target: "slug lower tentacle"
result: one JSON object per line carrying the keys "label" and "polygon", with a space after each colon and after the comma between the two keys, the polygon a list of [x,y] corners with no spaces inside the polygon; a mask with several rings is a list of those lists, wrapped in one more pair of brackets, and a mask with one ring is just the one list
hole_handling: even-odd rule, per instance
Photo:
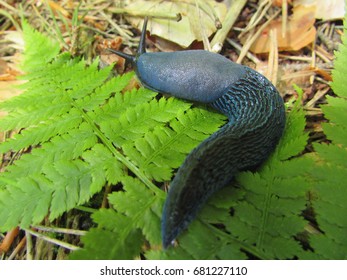
{"label": "slug lower tentacle", "polygon": [[227,185],[239,171],[252,169],[263,163],[274,149],[282,134],[285,124],[285,113],[283,101],[275,87],[263,76],[250,68],[236,64],[220,55],[201,50],[166,53],[145,53],[145,36],[147,20],[145,20],[137,56],[132,56],[110,50],[131,61],[141,82],[147,87],[153,90],[189,100],[207,104],[229,117],[229,122],[203,142],[189,154],[172,181],[164,207],[162,219],[162,235],[164,248],[170,245],[175,238],[184,230],[195,217],[208,198],[217,190]]}

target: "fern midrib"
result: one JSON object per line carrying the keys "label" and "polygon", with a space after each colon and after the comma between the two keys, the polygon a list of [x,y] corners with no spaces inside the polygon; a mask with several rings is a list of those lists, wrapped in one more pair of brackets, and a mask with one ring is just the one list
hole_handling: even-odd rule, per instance
{"label": "fern midrib", "polygon": [[183,130],[181,130],[178,134],[175,130],[176,135],[174,137],[170,137],[170,141],[169,141],[154,153],[144,161],[143,169],[147,169],[149,163],[154,162],[154,160],[158,155],[162,154],[162,151],[166,151],[169,146],[170,148],[171,144],[171,143],[176,142],[176,138],[177,140],[180,136],[185,135],[185,133],[183,133],[190,129],[186,126],[185,126]]}
{"label": "fern midrib", "polygon": [[155,186],[132,162],[125,157],[119,152],[117,150],[113,145],[100,130],[92,119],[87,115],[83,109],[78,106],[74,100],[70,97],[71,102],[75,108],[77,108],[80,112],[82,116],[91,127],[96,135],[111,152],[115,157],[118,160],[122,163],[130,170],[152,191],[157,195],[160,197],[164,198],[165,197],[165,193]]}
{"label": "fern midrib", "polygon": [[264,237],[265,231],[265,226],[267,222],[268,218],[269,211],[268,211],[270,207],[271,193],[271,188],[270,184],[267,184],[266,192],[264,200],[264,205],[262,213],[263,213],[259,229],[260,229],[259,235],[257,241],[257,247],[262,248],[263,248]]}

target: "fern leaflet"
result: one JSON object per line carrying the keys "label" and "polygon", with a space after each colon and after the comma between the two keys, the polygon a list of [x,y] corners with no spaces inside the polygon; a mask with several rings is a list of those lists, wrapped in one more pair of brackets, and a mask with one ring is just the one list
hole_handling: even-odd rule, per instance
{"label": "fern leaflet", "polygon": [[313,192],[315,197],[312,202],[318,225],[321,234],[312,234],[310,237],[310,244],[312,248],[312,252],[307,252],[302,258],[317,259],[347,259],[347,243],[346,239],[347,227],[347,222],[346,218],[347,208],[346,204],[347,196],[346,177],[347,171],[346,157],[347,155],[347,118],[345,113],[347,106],[347,87],[345,81],[345,74],[347,70],[347,18],[345,18],[344,25],[345,32],[342,37],[342,44],[336,54],[333,73],[333,81],[331,85],[334,92],[338,97],[327,97],[328,104],[322,107],[323,113],[330,123],[322,124],[325,133],[332,144],[313,144],[318,156],[317,167],[312,170],[311,174],[314,179],[314,187]]}

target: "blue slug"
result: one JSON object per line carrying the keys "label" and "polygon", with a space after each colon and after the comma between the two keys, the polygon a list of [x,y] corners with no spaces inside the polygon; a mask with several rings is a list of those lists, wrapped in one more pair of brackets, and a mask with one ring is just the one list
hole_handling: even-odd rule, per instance
{"label": "blue slug", "polygon": [[204,141],[189,154],[179,169],[170,185],[162,216],[162,240],[164,248],[168,247],[195,217],[208,198],[215,192],[230,183],[237,172],[244,170],[251,170],[263,163],[274,149],[282,134],[285,124],[285,112],[283,100],[274,86],[264,76],[250,68],[232,62],[221,55],[201,50],[192,50],[175,52],[145,53],[145,42],[147,21],[146,17],[144,24],[137,54],[134,56],[111,50],[131,62],[141,83],[146,87],[152,90],[195,102],[205,103],[229,117],[229,122]]}

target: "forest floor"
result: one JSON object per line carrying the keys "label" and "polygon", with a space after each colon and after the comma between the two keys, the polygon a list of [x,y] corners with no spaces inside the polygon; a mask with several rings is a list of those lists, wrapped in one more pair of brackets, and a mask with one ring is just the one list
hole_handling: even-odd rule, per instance
{"label": "forest floor", "polygon": [[[180,5],[173,1],[145,1],[140,0],[126,1],[101,0],[97,1],[40,1],[33,0],[27,1],[0,1],[0,102],[22,92],[14,86],[24,81],[16,79],[23,74],[20,68],[20,59],[23,48],[23,40],[21,30],[21,21],[24,17],[34,28],[54,38],[58,38],[62,51],[69,51],[72,55],[85,57],[86,61],[91,61],[96,57],[100,57],[101,64],[105,65],[116,62],[115,71],[122,73],[129,69],[123,59],[107,52],[107,48],[119,49],[129,53],[135,53],[144,16],[152,16],[159,20],[155,23],[149,23],[147,46],[151,51],[171,51],[202,48],[219,52],[226,57],[236,62],[250,66],[268,77],[277,88],[286,102],[297,96],[293,83],[303,89],[303,104],[307,119],[307,129],[311,141],[319,142],[326,141],[321,125],[325,120],[319,105],[325,104],[325,95],[333,95],[330,86],[334,57],[334,53],[338,48],[343,30],[341,7],[345,1],[304,1],[295,0],[235,1],[240,6],[231,8],[229,1],[206,1],[210,7],[196,5],[196,1],[188,1]],[[49,237],[51,223],[44,221],[42,227],[37,227],[25,232],[17,228],[5,234],[0,234],[0,259],[65,259],[69,251]],[[79,245],[79,235],[75,232],[82,229],[78,225],[82,217],[71,211],[53,223],[53,227],[63,228],[59,233],[63,242]],[[177,27],[180,22],[173,24],[181,15],[183,28]],[[2,133],[2,139],[9,137],[9,133]],[[90,226],[86,220],[84,230]],[[323,6],[330,2],[334,2],[334,5]],[[118,2],[122,8],[113,6]],[[150,2],[151,10],[146,6]],[[312,148],[308,144],[307,152]],[[235,19],[226,21],[227,17]]]}

